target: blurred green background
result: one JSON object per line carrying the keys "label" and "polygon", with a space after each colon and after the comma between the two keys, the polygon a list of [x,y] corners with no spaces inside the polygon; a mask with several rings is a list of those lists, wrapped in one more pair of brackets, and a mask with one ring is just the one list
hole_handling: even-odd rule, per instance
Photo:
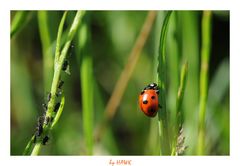
{"label": "blurred green background", "polygon": [[[21,155],[24,149],[34,132],[38,116],[43,114],[42,102],[44,103],[52,81],[54,50],[59,24],[64,11],[11,11],[11,28],[15,27],[13,19],[20,15],[22,16],[16,29],[11,35],[11,155]],[[159,150],[157,117],[148,119],[138,108],[138,96],[141,90],[148,84],[154,81],[156,77],[155,58],[159,40],[161,26],[165,11],[158,11],[156,19],[130,79],[116,114],[108,125],[100,141],[93,141],[93,155],[158,155]],[[91,55],[93,76],[92,80],[94,93],[93,100],[94,109],[93,116],[93,131],[97,130],[104,117],[104,111],[112,92],[137,38],[148,12],[144,11],[87,11],[85,16],[88,27],[89,40],[86,51]],[[188,80],[183,104],[184,116],[184,131],[186,149],[184,155],[196,155],[199,102],[199,84],[202,11],[175,11],[170,21],[167,39],[167,72],[168,83],[167,106],[170,119],[173,119],[178,85],[179,80],[178,75],[183,62],[187,60],[189,65]],[[230,83],[229,74],[229,11],[213,11],[212,24],[212,43],[209,73],[209,83],[206,120],[206,155],[229,155],[229,133],[230,129],[229,122],[229,87]],[[86,138],[83,131],[82,103],[84,96],[82,96],[79,56],[79,43],[80,35],[76,35],[68,53],[71,72],[71,75],[62,74],[64,82],[65,104],[63,113],[58,123],[51,134],[49,143],[43,147],[40,155],[87,155]],[[71,24],[76,11],[69,11],[65,27]]]}

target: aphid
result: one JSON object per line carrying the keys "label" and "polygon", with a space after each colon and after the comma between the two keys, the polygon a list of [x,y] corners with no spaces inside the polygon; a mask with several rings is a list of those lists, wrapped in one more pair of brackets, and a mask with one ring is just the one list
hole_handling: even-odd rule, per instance
{"label": "aphid", "polygon": [[64,81],[60,80],[58,84],[58,89],[61,89],[64,83]]}
{"label": "aphid", "polygon": [[68,65],[69,65],[67,60],[65,60],[62,66],[62,70],[65,71],[67,69]]}
{"label": "aphid", "polygon": [[36,143],[36,135],[34,135],[33,142],[34,143]]}
{"label": "aphid", "polygon": [[49,137],[47,136],[45,136],[42,141],[42,144],[45,145],[46,145],[47,141],[48,143]]}
{"label": "aphid", "polygon": [[67,60],[65,60],[62,66],[62,70],[66,72],[66,73],[70,75],[71,73],[70,74],[70,69],[69,64]]}
{"label": "aphid", "polygon": [[47,101],[48,103],[51,99],[51,93],[48,93],[47,97]]}
{"label": "aphid", "polygon": [[139,104],[140,108],[144,114],[150,117],[155,117],[157,113],[159,106],[160,108],[158,99],[159,89],[156,83],[152,83],[145,87],[144,90],[142,90],[139,96]]}
{"label": "aphid", "polygon": [[49,116],[46,116],[45,119],[44,124],[48,125],[51,119]]}
{"label": "aphid", "polygon": [[38,136],[40,136],[42,134],[43,130],[43,117],[42,116],[38,118],[37,127],[36,126],[36,131],[35,135]]}
{"label": "aphid", "polygon": [[36,128],[36,136],[38,136],[38,137],[42,134],[43,130],[43,128],[41,124],[39,124]]}
{"label": "aphid", "polygon": [[48,107],[46,103],[43,103],[42,105],[45,111],[46,111]]}
{"label": "aphid", "polygon": [[54,112],[57,112],[60,106],[60,103],[57,103],[54,108]]}

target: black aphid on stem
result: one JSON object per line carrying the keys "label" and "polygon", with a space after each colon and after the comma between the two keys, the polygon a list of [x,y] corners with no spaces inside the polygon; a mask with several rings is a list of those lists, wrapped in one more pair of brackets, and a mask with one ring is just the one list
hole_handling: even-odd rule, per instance
{"label": "black aphid on stem", "polygon": [[55,105],[54,112],[57,112],[60,106],[60,103],[58,103]]}
{"label": "black aphid on stem", "polygon": [[47,141],[48,143],[49,137],[47,136],[46,135],[43,139],[42,144],[45,145],[46,145]]}
{"label": "black aphid on stem", "polygon": [[48,103],[51,99],[51,93],[48,93],[47,97],[47,101]]}
{"label": "black aphid on stem", "polygon": [[61,89],[64,83],[64,81],[60,80],[58,84],[58,89]]}

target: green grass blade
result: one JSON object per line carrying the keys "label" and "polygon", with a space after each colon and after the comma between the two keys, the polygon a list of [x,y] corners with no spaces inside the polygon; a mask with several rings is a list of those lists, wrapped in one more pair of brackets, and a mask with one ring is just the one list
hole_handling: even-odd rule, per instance
{"label": "green grass blade", "polygon": [[11,38],[25,25],[28,20],[28,17],[30,13],[29,11],[17,11],[15,15],[11,24],[11,30],[10,34]]}
{"label": "green grass blade", "polygon": [[46,11],[38,11],[38,20],[39,32],[42,46],[43,60],[43,70],[44,86],[44,90],[46,93],[47,89],[51,86],[51,83],[53,75],[53,56],[51,48],[51,42],[50,31],[48,21],[48,12]]}
{"label": "green grass blade", "polygon": [[207,102],[208,88],[208,72],[210,55],[211,41],[211,15],[212,15],[211,11],[205,11],[203,12],[202,25],[202,39],[201,58],[201,62],[200,81],[200,99],[199,118],[199,122],[198,141],[198,155],[204,155],[205,153],[205,118]]}
{"label": "green grass blade", "polygon": [[34,141],[34,137],[36,136],[32,136],[32,137],[28,143],[24,150],[23,155],[28,155],[32,152],[31,151]]}
{"label": "green grass blade", "polygon": [[[58,84],[60,80],[61,70],[62,72],[62,67],[63,63],[66,58],[68,49],[69,49],[70,45],[75,34],[80,24],[84,12],[82,11],[78,11],[76,14],[68,34],[66,42],[62,51],[61,52],[58,62],[57,60],[55,65],[54,72],[54,73],[51,90],[51,98],[49,102],[48,103],[48,109],[47,109],[45,117],[55,117],[53,125],[45,124],[44,122],[43,127],[43,132],[40,137],[41,138],[38,138],[36,143],[32,151],[31,155],[38,155],[40,151],[41,147],[41,143],[44,137],[48,135],[51,131],[52,127],[55,126],[62,113],[65,101],[64,97],[62,97],[60,107],[58,111],[60,111],[55,115],[54,109],[56,104],[56,103]],[[66,15],[62,16],[65,17],[65,16]],[[60,43],[60,38],[59,41]]]}
{"label": "green grass blade", "polygon": [[184,120],[185,129],[186,141],[188,145],[188,149],[187,149],[186,153],[191,154],[195,154],[197,135],[197,129],[196,131],[198,119],[197,118],[199,99],[199,58],[199,43],[200,39],[199,30],[199,24],[198,20],[199,16],[197,11],[178,11],[177,14],[179,22],[180,40],[182,59],[187,59],[189,65],[188,68],[188,79],[185,91],[184,103],[183,104],[184,113],[186,117],[191,117]]}
{"label": "green grass blade", "polygon": [[160,36],[159,51],[159,57],[158,62],[159,60],[158,73],[158,84],[160,89],[160,93],[159,98],[160,104],[162,108],[159,111],[158,116],[159,122],[158,120],[159,126],[160,146],[160,155],[169,155],[170,153],[170,146],[168,128],[168,121],[166,107],[166,87],[167,71],[166,66],[167,68],[166,59],[166,49],[165,51],[166,45],[166,38],[169,22],[170,17],[172,12],[170,11],[168,11],[164,20]]}
{"label": "green grass blade", "polygon": [[58,30],[57,38],[56,42],[55,57],[55,65],[56,63],[56,62],[59,58],[60,54],[61,42],[62,33],[65,20],[66,20],[67,12],[68,11],[65,11],[61,20]]}
{"label": "green grass blade", "polygon": [[180,84],[178,90],[178,92],[176,102],[176,119],[175,130],[173,143],[172,150],[172,155],[174,155],[178,154],[176,147],[178,143],[177,141],[178,137],[179,134],[182,128],[183,122],[183,116],[184,116],[182,108],[183,99],[186,85],[187,80],[188,68],[188,63],[185,63],[182,68],[181,71],[180,80]]}
{"label": "green grass blade", "polygon": [[61,99],[60,107],[59,108],[56,114],[52,124],[51,127],[51,129],[55,126],[59,119],[62,113],[64,106],[65,102],[65,98],[64,95]]}
{"label": "green grass blade", "polygon": [[93,123],[94,117],[93,119],[94,113],[94,100],[93,102],[94,97],[93,95],[94,89],[94,85],[93,66],[92,57],[90,54],[89,48],[90,44],[90,35],[88,23],[88,22],[87,18],[83,23],[80,28],[78,39],[79,39],[80,47],[80,53],[79,55],[81,56],[80,69],[81,86],[82,98],[83,121],[83,127],[84,139],[87,150],[87,155],[92,155],[93,153],[93,140],[94,142],[93,135],[93,127],[94,121]]}

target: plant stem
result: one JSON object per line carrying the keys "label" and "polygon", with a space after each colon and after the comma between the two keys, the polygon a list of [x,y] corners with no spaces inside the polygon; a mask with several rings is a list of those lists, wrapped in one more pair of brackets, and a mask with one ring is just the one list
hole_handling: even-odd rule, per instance
{"label": "plant stem", "polygon": [[180,85],[179,85],[177,97],[176,102],[176,117],[175,130],[173,143],[172,150],[172,154],[170,155],[176,155],[176,150],[178,135],[181,129],[182,129],[183,121],[183,110],[181,108],[183,100],[185,89],[186,84],[187,80],[188,67],[188,63],[186,62],[182,68],[181,70],[180,81]]}
{"label": "plant stem", "polygon": [[159,60],[158,71],[158,83],[160,90],[159,100],[160,102],[161,108],[158,113],[159,132],[160,144],[160,155],[169,155],[170,153],[170,146],[168,130],[168,120],[166,108],[166,85],[167,73],[166,69],[167,65],[166,60],[166,55],[165,51],[166,45],[166,38],[169,20],[172,12],[170,11],[168,11],[165,17],[162,27],[160,36],[159,49],[159,57],[158,62]]}
{"label": "plant stem", "polygon": [[[58,110],[57,115],[54,111],[54,110],[56,103],[58,84],[60,80],[60,77],[63,63],[66,58],[68,49],[69,49],[70,45],[71,42],[78,28],[82,18],[85,12],[83,11],[78,11],[75,17],[68,34],[66,42],[61,53],[58,60],[57,58],[54,65],[54,74],[52,82],[51,91],[51,97],[49,102],[48,103],[47,111],[45,116],[48,117],[54,117],[54,119],[52,125],[49,125],[44,123],[43,126],[43,131],[40,137],[35,141],[37,141],[33,149],[32,154],[33,155],[38,155],[40,151],[42,139],[46,136],[47,136],[54,126],[59,118],[63,110],[64,102],[65,104],[64,96],[62,96],[60,107]],[[56,46],[60,46],[61,36],[63,25],[66,17],[66,13],[64,13],[58,30],[57,41]],[[32,140],[31,138],[30,142],[25,150],[26,151],[28,151],[28,147],[32,146],[31,145]],[[56,49],[56,55],[54,56],[57,56],[58,52]]]}
{"label": "plant stem", "polygon": [[211,15],[212,15],[211,11],[205,11],[203,12],[202,25],[202,39],[201,58],[201,62],[200,81],[200,98],[199,117],[199,122],[198,141],[198,155],[204,155],[205,153],[205,118],[207,101],[208,87],[208,76],[209,60],[210,56],[211,40]]}
{"label": "plant stem", "polygon": [[94,85],[93,66],[93,62],[90,49],[90,36],[90,32],[88,22],[88,17],[85,17],[84,21],[83,22],[80,27],[80,29],[78,35],[78,39],[79,45],[80,47],[78,51],[81,58],[78,55],[78,61],[80,61],[79,65],[80,67],[81,88],[82,98],[82,107],[83,113],[82,111],[83,119],[83,126],[84,140],[86,145],[87,151],[87,155],[92,155],[93,153],[93,141],[94,143],[93,135],[94,113],[94,90],[95,92]]}

